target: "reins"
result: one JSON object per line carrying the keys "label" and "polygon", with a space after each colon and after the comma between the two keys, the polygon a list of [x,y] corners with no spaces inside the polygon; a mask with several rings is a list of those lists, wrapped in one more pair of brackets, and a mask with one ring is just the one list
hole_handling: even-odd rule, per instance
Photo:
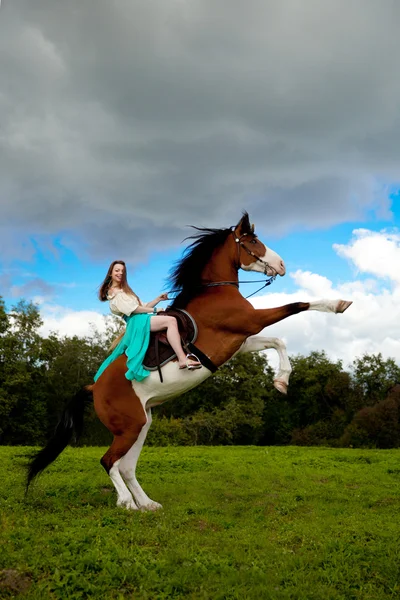
{"label": "reins", "polygon": [[[240,281],[236,282],[232,281],[212,282],[207,284],[207,283],[199,285],[198,288],[200,289],[204,287],[214,287],[231,285],[239,289],[239,284],[246,284],[264,282],[264,280],[256,280],[252,281]],[[272,276],[265,281],[264,285],[254,292],[245,297],[246,299],[251,297],[266,287],[272,284],[276,276]],[[171,294],[175,294],[177,295],[183,290],[179,289],[177,290],[170,290],[166,293]]]}
{"label": "reins", "polygon": [[[239,289],[239,284],[246,284],[264,282],[264,280],[256,280],[252,281],[250,280],[248,281],[240,281],[236,282],[232,281],[214,282],[206,284],[202,284],[202,285],[198,287],[214,287],[227,285],[231,285]],[[251,294],[245,297],[246,299],[251,297],[266,287],[272,284],[276,277],[276,275],[270,277],[265,281],[264,285],[257,290]]]}

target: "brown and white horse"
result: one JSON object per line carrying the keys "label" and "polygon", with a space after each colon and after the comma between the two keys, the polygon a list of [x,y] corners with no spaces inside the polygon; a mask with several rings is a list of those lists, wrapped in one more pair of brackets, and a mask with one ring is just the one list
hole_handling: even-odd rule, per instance
{"label": "brown and white horse", "polygon": [[[238,352],[257,351],[272,347],[278,351],[281,362],[275,385],[282,392],[286,391],[290,370],[290,366],[283,343],[278,339],[257,336],[264,328],[299,312],[310,310],[337,313],[343,313],[352,302],[340,300],[322,300],[310,303],[298,302],[271,309],[255,309],[240,293],[238,287],[238,269],[260,272],[269,277],[285,275],[285,265],[281,258],[258,239],[246,212],[236,227],[225,229],[199,229],[182,260],[178,263],[171,278],[174,288],[180,290],[171,307],[185,309],[195,318],[198,328],[197,346],[218,368]],[[145,380],[129,382],[125,377],[126,365],[124,354],[110,364],[96,383],[78,392],[65,409],[53,438],[33,459],[29,467],[28,483],[57,457],[74,436],[78,436],[82,425],[85,404],[94,400],[94,407],[99,418],[114,436],[112,444],[101,460],[117,491],[117,505],[134,510],[141,509],[154,510],[162,507],[147,496],[136,479],[136,467],[151,421],[151,408],[181,394],[198,385],[212,374],[207,367],[192,371],[178,369],[178,362],[170,362],[162,367],[163,383],[155,370]]]}

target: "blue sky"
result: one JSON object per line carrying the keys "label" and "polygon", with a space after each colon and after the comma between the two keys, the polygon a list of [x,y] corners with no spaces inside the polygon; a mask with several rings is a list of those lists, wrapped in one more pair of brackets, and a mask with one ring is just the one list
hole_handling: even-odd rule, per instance
{"label": "blue sky", "polygon": [[[117,257],[111,254],[107,261],[94,261],[89,258],[84,244],[75,243],[72,250],[62,240],[62,236],[54,236],[51,243],[54,249],[46,251],[31,237],[35,250],[32,260],[24,262],[18,261],[9,265],[8,269],[15,274],[12,289],[3,289],[3,296],[9,307],[21,298],[34,301],[42,296],[46,301],[74,310],[95,310],[104,314],[108,314],[108,305],[99,302],[96,296],[97,289],[104,276],[109,263]],[[354,278],[362,279],[367,276],[356,272],[349,262],[338,256],[333,248],[333,244],[347,244],[351,238],[353,230],[363,228],[375,231],[379,231],[400,226],[400,209],[398,197],[392,196],[391,217],[383,220],[376,218],[374,214],[366,215],[362,221],[350,222],[328,228],[320,228],[313,230],[290,231],[287,235],[275,236],[267,231],[265,227],[256,227],[261,239],[284,258],[288,273],[301,269],[326,276],[335,284]],[[170,268],[181,257],[186,242],[165,252],[149,253],[142,263],[130,265],[130,256],[117,256],[128,262],[129,282],[144,300],[152,299],[165,289],[165,281]],[[281,292],[292,293],[295,289],[295,284],[290,277],[277,279],[273,286]],[[241,290],[244,295],[251,294],[261,286],[263,282],[242,285]],[[260,275],[242,272],[240,280],[253,281],[260,280]],[[48,293],[41,293],[41,283],[49,285]],[[29,287],[24,291],[24,285]]]}
{"label": "blue sky", "polygon": [[[307,315],[281,325],[273,334],[285,336],[292,351],[324,350],[347,361],[365,351],[381,352],[400,361],[400,216],[398,191],[400,183],[400,81],[398,74],[400,4],[370,0],[307,0],[307,10],[297,0],[249,0],[232,4],[229,0],[192,0],[188,3],[132,0],[99,0],[56,2],[23,0],[2,3],[0,10],[0,71],[6,84],[0,91],[2,131],[0,138],[0,291],[9,309],[20,297],[38,302],[44,322],[43,333],[87,335],[89,321],[101,329],[108,307],[97,300],[96,292],[110,262],[118,257],[128,262],[130,284],[145,301],[161,293],[169,270],[182,251],[181,240],[191,233],[186,226],[225,227],[237,223],[243,210],[247,210],[260,238],[282,256],[289,275],[277,281],[254,301],[258,306],[328,295],[351,295],[355,305],[338,321],[324,315]],[[243,290],[246,295],[258,289],[251,284]],[[243,274],[245,280],[258,276]]]}

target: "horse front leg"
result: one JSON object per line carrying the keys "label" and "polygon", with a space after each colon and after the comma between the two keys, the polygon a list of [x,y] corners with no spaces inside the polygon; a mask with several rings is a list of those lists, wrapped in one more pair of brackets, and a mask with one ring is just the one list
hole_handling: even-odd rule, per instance
{"label": "horse front leg", "polygon": [[314,310],[331,313],[344,313],[352,303],[352,301],[339,300],[330,300],[324,299],[308,303],[299,302],[288,304],[280,307],[269,309],[255,309],[256,317],[254,324],[255,333],[288,317],[308,310]]}
{"label": "horse front leg", "polygon": [[273,337],[255,336],[250,336],[241,347],[238,353],[253,352],[257,352],[269,349],[274,349],[278,352],[279,362],[278,372],[274,380],[274,387],[283,394],[287,394],[287,390],[289,382],[289,378],[292,370],[285,344],[281,339]]}
{"label": "horse front leg", "polygon": [[352,303],[352,301],[323,299],[309,303],[309,310],[314,310],[322,312],[328,312],[337,314],[344,313],[349,307]]}

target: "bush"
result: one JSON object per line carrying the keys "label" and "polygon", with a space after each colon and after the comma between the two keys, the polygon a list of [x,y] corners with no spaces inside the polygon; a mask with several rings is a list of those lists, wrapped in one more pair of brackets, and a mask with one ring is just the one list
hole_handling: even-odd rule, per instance
{"label": "bush", "polygon": [[337,447],[340,443],[339,439],[344,432],[346,425],[346,416],[344,410],[336,409],[329,420],[321,420],[314,424],[308,426],[302,429],[295,429],[292,434],[291,443],[295,445],[306,446],[316,446],[320,445]]}
{"label": "bush", "polygon": [[191,438],[185,425],[184,420],[180,419],[176,419],[172,417],[168,418],[164,417],[160,418],[155,417],[151,426],[146,440],[146,444],[152,446],[183,446],[191,444]]}
{"label": "bush", "polygon": [[345,446],[362,447],[391,448],[398,447],[400,443],[399,409],[400,400],[390,395],[387,399],[379,402],[371,407],[366,407],[357,412],[349,426],[346,429],[341,439],[341,443]]}

